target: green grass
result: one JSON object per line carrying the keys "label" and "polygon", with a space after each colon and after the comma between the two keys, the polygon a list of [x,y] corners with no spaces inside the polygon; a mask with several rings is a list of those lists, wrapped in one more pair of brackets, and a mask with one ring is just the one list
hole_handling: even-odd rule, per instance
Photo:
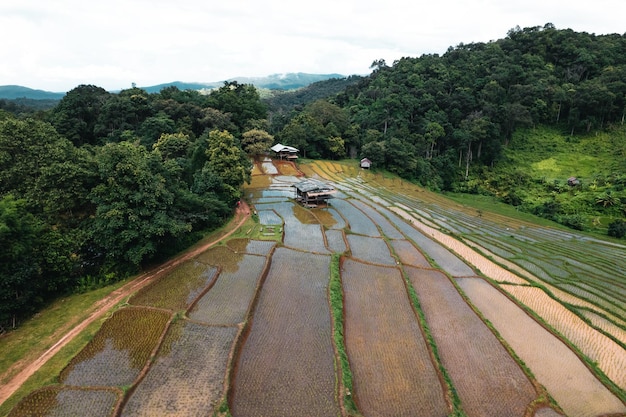
{"label": "green grass", "polygon": [[[598,234],[607,235],[609,223],[617,219],[623,219],[626,215],[626,127],[622,126],[602,132],[593,132],[586,135],[570,136],[554,128],[541,127],[518,130],[503,151],[503,157],[492,167],[474,166],[469,181],[457,184],[459,191],[491,195],[502,201],[517,205],[521,210],[533,213],[580,230],[592,231]],[[569,177],[576,177],[580,183],[575,186],[568,185]],[[601,204],[607,195],[613,199],[610,204]]]}
{"label": "green grass", "polygon": [[542,218],[526,212],[521,211],[514,206],[498,201],[498,199],[492,196],[477,194],[455,193],[444,193],[443,195],[449,199],[459,204],[476,209],[476,214],[479,215],[484,212],[489,212],[508,217],[513,219],[531,223],[537,225],[549,227],[559,228],[563,230],[571,230],[564,226],[550,220]]}
{"label": "green grass", "polygon": [[361,416],[353,397],[353,382],[344,340],[343,301],[343,293],[339,268],[341,254],[333,253],[330,266],[330,274],[329,293],[333,325],[333,336],[335,344],[339,357],[340,376],[341,378],[340,384],[344,389],[343,403],[349,416]]}

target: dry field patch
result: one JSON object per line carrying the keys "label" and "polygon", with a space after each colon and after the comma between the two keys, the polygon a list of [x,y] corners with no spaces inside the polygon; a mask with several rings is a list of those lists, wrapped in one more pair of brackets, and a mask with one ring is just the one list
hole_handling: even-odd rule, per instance
{"label": "dry field patch", "polygon": [[537,379],[546,389],[568,416],[593,417],[613,414],[618,415],[626,413],[626,406],[599,381],[578,357],[564,343],[534,320],[511,300],[484,280],[475,278],[459,278],[457,282],[469,299],[490,322],[532,372]]}
{"label": "dry field patch", "polygon": [[611,335],[623,344],[626,345],[626,330],[603,317],[590,311],[584,310],[579,311],[596,327]]}
{"label": "dry field patch", "polygon": [[468,416],[523,416],[528,406],[537,396],[534,386],[520,367],[492,332],[463,299],[456,288],[447,276],[440,271],[406,267],[406,271],[419,299],[420,305],[438,349],[441,360],[450,376],[458,394],[463,408]]}
{"label": "dry field patch", "polygon": [[281,175],[290,176],[298,176],[303,175],[298,169],[294,163],[290,161],[278,160],[273,160],[274,165]]}
{"label": "dry field patch", "polygon": [[400,270],[396,268],[370,265],[348,259],[342,263],[341,275],[344,288],[345,342],[353,374],[355,400],[365,416],[420,416],[431,417],[448,415],[448,408],[444,395],[444,390],[410,302]]}
{"label": "dry field patch", "polygon": [[335,355],[332,342],[330,309],[327,296],[331,256],[302,252],[280,247],[274,251],[270,268],[260,292],[246,339],[241,348],[236,368],[230,408],[233,416],[253,417],[258,416],[322,416],[336,417],[339,413],[336,384]]}

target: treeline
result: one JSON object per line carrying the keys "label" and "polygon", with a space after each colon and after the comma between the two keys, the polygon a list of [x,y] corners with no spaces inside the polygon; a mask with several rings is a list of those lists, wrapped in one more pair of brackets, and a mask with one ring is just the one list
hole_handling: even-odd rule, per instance
{"label": "treeline", "polygon": [[371,74],[329,99],[317,101],[291,113],[282,126],[273,125],[273,132],[282,143],[300,147],[306,156],[317,158],[368,157],[377,166],[438,190],[452,190],[468,178],[473,167],[492,166],[502,158],[502,151],[517,128],[541,125],[557,126],[568,134],[582,133],[624,122],[626,106],[626,37],[622,35],[597,35],[557,29],[550,23],[544,26],[510,30],[505,38],[487,43],[462,44],[450,48],[446,53],[399,59],[390,66],[383,60],[374,61]]}
{"label": "treeline", "polygon": [[243,148],[253,152],[270,145],[272,138],[266,131],[267,111],[254,86],[229,83],[207,95],[169,87],[154,95],[134,87],[114,95],[93,85],[82,85],[70,91],[51,111],[24,118],[0,110],[0,276],[0,331],[12,327],[56,296],[86,289],[125,277],[146,264],[164,259],[197,240],[201,233],[219,227],[231,215],[241,192],[241,185],[250,178],[251,163]]}

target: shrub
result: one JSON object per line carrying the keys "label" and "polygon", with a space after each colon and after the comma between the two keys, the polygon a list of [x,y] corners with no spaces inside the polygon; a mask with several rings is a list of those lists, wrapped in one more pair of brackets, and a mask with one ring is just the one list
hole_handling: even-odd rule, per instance
{"label": "shrub", "polygon": [[617,238],[623,238],[626,234],[626,221],[619,219],[617,219],[609,224],[608,227],[608,235]]}
{"label": "shrub", "polygon": [[584,224],[585,220],[583,216],[577,215],[565,215],[560,218],[560,223],[561,223],[566,226],[576,230],[584,230]]}

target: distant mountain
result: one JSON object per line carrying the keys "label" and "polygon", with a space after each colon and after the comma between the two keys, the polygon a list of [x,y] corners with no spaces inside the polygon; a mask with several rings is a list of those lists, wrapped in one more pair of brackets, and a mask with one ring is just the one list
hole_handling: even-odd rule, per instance
{"label": "distant mountain", "polygon": [[[313,83],[330,79],[341,79],[347,77],[340,74],[283,73],[285,74],[274,74],[263,77],[236,77],[223,81],[202,83],[200,82],[187,82],[177,81],[145,87],[140,87],[148,93],[159,93],[163,88],[174,86],[181,90],[209,90],[221,87],[226,81],[231,82],[236,81],[241,84],[250,84],[262,89],[289,91],[308,86]],[[47,99],[50,100],[59,100],[64,97],[66,93],[37,90],[26,87],[15,85],[0,86],[0,99],[14,99],[23,98],[39,100]]]}
{"label": "distant mountain", "polygon": [[341,79],[346,77],[345,75],[337,74],[319,74],[297,73],[288,73],[284,74],[275,74],[264,77],[244,77],[234,78],[228,81],[235,81],[246,84],[252,84],[260,88],[264,88],[274,90],[292,90],[307,86],[313,83],[330,79]]}
{"label": "distant mountain", "polygon": [[38,90],[16,85],[6,85],[4,86],[0,86],[0,98],[9,99],[18,99],[23,98],[39,100],[59,100],[65,96],[65,93],[57,92],[51,92],[42,90]]}
{"label": "distant mountain", "polygon": [[232,82],[236,81],[241,84],[251,84],[258,88],[274,90],[293,90],[307,86],[313,83],[330,79],[339,79],[347,77],[340,74],[320,74],[298,73],[285,73],[283,74],[274,74],[263,77],[235,77],[223,81],[204,83],[193,83],[177,81],[152,86],[140,87],[149,93],[156,93],[167,87],[174,86],[181,90],[208,90],[221,87],[226,82]]}

